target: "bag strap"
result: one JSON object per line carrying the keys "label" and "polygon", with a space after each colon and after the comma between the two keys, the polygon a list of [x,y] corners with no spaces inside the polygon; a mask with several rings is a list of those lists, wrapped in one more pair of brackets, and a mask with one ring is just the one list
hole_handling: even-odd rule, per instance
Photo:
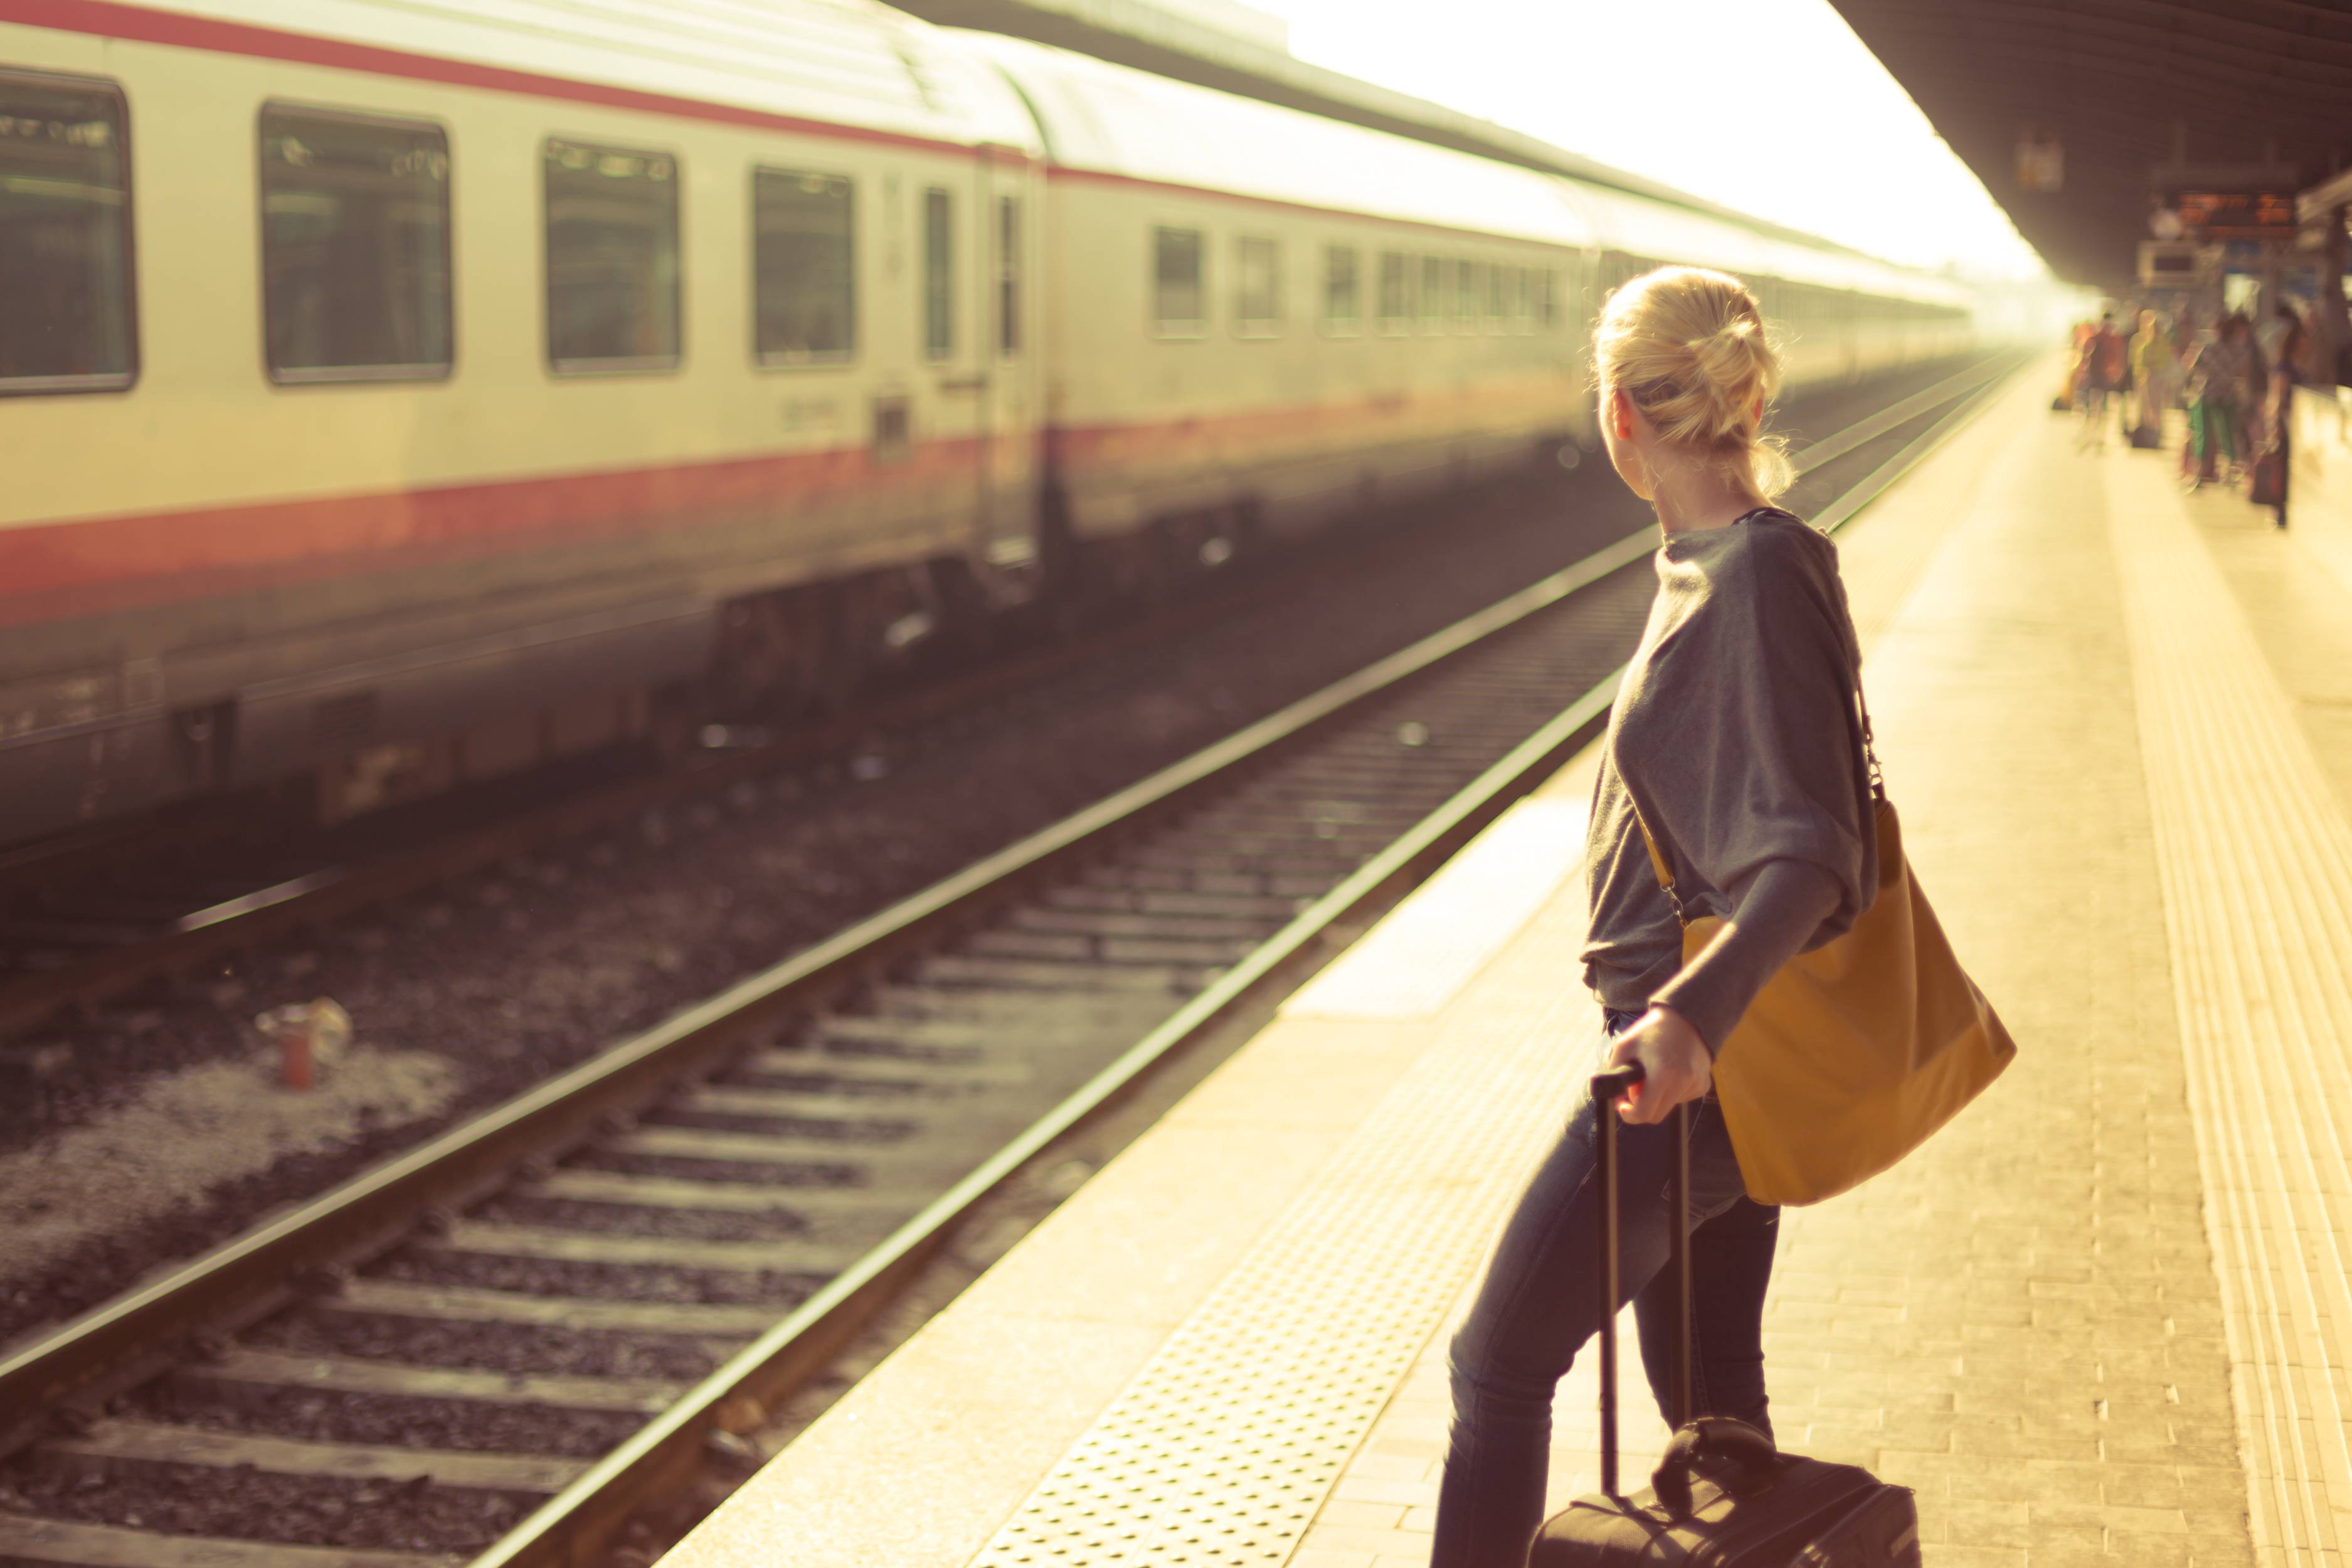
{"label": "bag strap", "polygon": [[1846,629],[1853,637],[1853,653],[1854,660],[1852,691],[1859,721],[1867,773],[1874,805],[1884,805],[1886,799],[1883,773],[1875,749],[1874,732],[1860,668],[1861,659],[1858,629],[1854,627],[1849,598],[1843,576],[1833,574]]}
{"label": "bag strap", "polygon": [[1887,798],[1882,768],[1874,746],[1874,738],[1865,696],[1857,672],[1853,689],[1854,699],[1859,717],[1865,763],[1872,797],[1874,805],[1884,805]]}
{"label": "bag strap", "polygon": [[1661,889],[1675,906],[1677,917],[1681,919],[1681,910],[1670,868],[1642,816],[1638,804],[1634,801],[1630,786],[1625,786],[1627,802],[1644,843],[1654,871]]}

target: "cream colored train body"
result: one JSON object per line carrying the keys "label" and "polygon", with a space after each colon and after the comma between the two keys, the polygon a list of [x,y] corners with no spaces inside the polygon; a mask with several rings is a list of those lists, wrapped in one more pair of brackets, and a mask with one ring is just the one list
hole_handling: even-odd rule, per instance
{"label": "cream colored train body", "polygon": [[[835,691],[887,647],[1082,584],[1097,591],[1221,558],[1264,533],[1337,520],[1366,500],[1436,491],[1590,431],[1585,330],[1599,292],[1642,266],[1686,259],[1740,271],[1793,326],[1792,381],[1843,380],[1967,345],[1967,298],[1948,285],[1700,211],[1463,154],[1008,40],[931,28],[863,0],[445,0],[0,1],[0,282],[65,308],[0,307],[0,840],[224,789],[305,779],[338,811],[635,734],[702,709]],[[372,181],[396,195],[354,197],[334,182],[346,142]],[[336,223],[399,250],[379,268]],[[350,363],[396,341],[403,363]],[[385,322],[359,321],[381,279]]]}

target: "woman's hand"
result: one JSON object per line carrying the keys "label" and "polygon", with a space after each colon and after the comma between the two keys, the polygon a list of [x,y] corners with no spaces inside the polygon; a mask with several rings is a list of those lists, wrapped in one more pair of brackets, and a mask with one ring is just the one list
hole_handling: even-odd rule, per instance
{"label": "woman's hand", "polygon": [[1712,1060],[1703,1038],[1690,1023],[1672,1008],[1654,1005],[1616,1038],[1610,1060],[1612,1067],[1640,1063],[1645,1078],[1617,1102],[1617,1111],[1631,1124],[1651,1124],[1663,1121],[1676,1106],[1703,1098],[1711,1084]]}

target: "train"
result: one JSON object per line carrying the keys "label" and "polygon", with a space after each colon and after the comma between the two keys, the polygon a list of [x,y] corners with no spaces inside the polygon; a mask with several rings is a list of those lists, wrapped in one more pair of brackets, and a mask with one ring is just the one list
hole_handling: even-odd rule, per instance
{"label": "train", "polygon": [[625,741],[675,744],[714,711],[793,712],[840,700],[900,651],[957,628],[1017,620],[1066,595],[1140,593],[1290,535],[1345,550],[1348,517],[1445,490],[1594,437],[1586,360],[1591,317],[1615,283],[1663,261],[1717,265],[1748,279],[1788,331],[1794,388],[1964,353],[1977,331],[1968,289],[1716,210],[1444,148],[1008,37],[939,27],[864,0],[0,0],[0,843],[251,790],[289,790],[331,818]]}

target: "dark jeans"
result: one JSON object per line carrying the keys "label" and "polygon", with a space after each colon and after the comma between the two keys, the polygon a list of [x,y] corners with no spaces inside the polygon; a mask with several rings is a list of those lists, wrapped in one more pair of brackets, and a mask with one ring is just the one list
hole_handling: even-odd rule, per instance
{"label": "dark jeans", "polygon": [[[1576,1110],[1560,1142],[1538,1169],[1503,1232],[1471,1311],[1450,1345],[1454,1417],[1438,1506],[1432,1568],[1521,1568],[1543,1510],[1553,1393],[1578,1352],[1598,1331],[1597,1115],[1605,1113],[1587,1098]],[[1769,1432],[1759,1328],[1777,1235],[1779,1210],[1747,1198],[1716,1100],[1710,1096],[1692,1110],[1691,1190],[1695,1413],[1731,1415]],[[1672,1125],[1621,1126],[1621,1289],[1633,1304],[1643,1364],[1662,1414],[1669,1408],[1675,1306],[1667,1194],[1673,1152]],[[1612,1035],[1631,1020],[1611,1013]]]}

